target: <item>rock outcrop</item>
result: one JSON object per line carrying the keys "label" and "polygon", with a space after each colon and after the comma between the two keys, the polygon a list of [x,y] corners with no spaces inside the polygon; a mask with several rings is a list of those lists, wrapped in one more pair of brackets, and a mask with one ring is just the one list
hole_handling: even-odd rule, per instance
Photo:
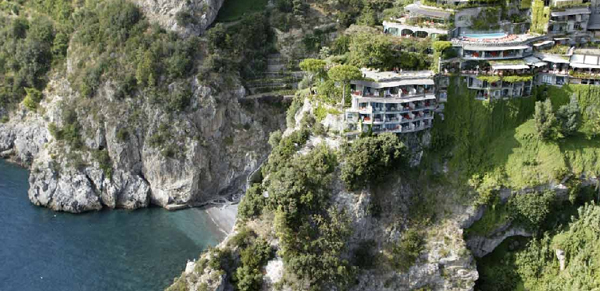
{"label": "rock outcrop", "polygon": [[507,223],[495,231],[491,234],[486,236],[476,236],[470,237],[467,241],[467,245],[475,257],[480,258],[490,253],[506,239],[510,237],[517,236],[531,237],[532,233],[522,228],[518,227],[511,227],[511,223]]}
{"label": "rock outcrop", "polygon": [[144,12],[150,20],[158,23],[166,29],[172,30],[186,36],[191,35],[198,35],[204,32],[207,27],[214,21],[217,16],[219,10],[223,4],[225,0],[190,0],[186,1],[172,0],[133,0]]}
{"label": "rock outcrop", "polygon": [[[212,88],[202,85],[199,80],[189,80],[193,94],[189,110],[177,114],[167,113],[163,107],[146,101],[143,95],[135,101],[115,100],[110,84],[106,84],[92,102],[74,107],[83,146],[74,149],[67,143],[54,137],[48,129],[51,123],[59,128],[64,125],[63,111],[79,100],[64,78],[56,78],[48,85],[42,104],[43,114],[22,109],[11,113],[9,122],[0,125],[0,153],[31,169],[29,197],[34,204],[57,210],[77,213],[100,209],[104,207],[134,209],[151,205],[185,204],[193,206],[206,204],[216,200],[229,199],[242,193],[246,186],[246,179],[259,165],[269,152],[268,137],[271,131],[284,128],[284,106],[275,102],[262,103],[257,100],[244,100],[244,88],[238,84],[231,90],[215,93]],[[161,143],[150,141],[162,135]],[[107,155],[103,162],[98,153]],[[90,115],[91,108],[99,109]],[[134,121],[135,115],[144,117]]]}

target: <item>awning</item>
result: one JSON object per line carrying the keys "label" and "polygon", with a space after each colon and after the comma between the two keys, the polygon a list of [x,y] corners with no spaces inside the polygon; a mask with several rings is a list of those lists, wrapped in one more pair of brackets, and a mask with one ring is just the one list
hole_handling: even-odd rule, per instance
{"label": "awning", "polygon": [[554,44],[554,41],[548,40],[546,41],[544,41],[533,44],[533,46],[538,47],[550,44]]}
{"label": "awning", "polygon": [[548,63],[542,61],[539,59],[535,57],[529,56],[531,57],[525,57],[524,60],[526,64],[531,66],[540,67],[544,66]]}
{"label": "awning", "polygon": [[521,50],[529,48],[529,46],[525,45],[505,46],[488,46],[470,45],[468,44],[463,46],[464,51],[465,50],[482,51],[493,51],[514,50]]}
{"label": "awning", "polygon": [[591,14],[591,12],[589,8],[574,8],[572,9],[566,9],[565,11],[561,11],[551,12],[551,16],[556,17],[561,16],[565,16],[583,14]]}
{"label": "awning", "polygon": [[536,57],[540,58],[542,61],[554,63],[562,63],[567,64],[570,62],[560,56],[553,55],[547,54],[536,54]]}
{"label": "awning", "polygon": [[493,64],[492,67],[493,70],[507,70],[511,69],[515,70],[520,69],[529,69],[529,66],[522,64]]}
{"label": "awning", "polygon": [[577,68],[596,69],[600,69],[600,65],[589,64],[581,63],[570,63],[570,67]]}

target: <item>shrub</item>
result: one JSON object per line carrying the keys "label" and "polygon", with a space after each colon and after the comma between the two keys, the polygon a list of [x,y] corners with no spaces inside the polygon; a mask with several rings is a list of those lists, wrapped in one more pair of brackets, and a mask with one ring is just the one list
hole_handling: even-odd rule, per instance
{"label": "shrub", "polygon": [[195,19],[194,18],[189,12],[185,11],[178,11],[175,16],[176,21],[179,26],[183,26],[184,27],[188,25],[189,24],[194,23]]}
{"label": "shrub", "polygon": [[274,148],[278,146],[282,138],[282,133],[280,130],[276,130],[270,134],[268,143],[270,144],[271,148]]}
{"label": "shrub", "polygon": [[432,45],[433,49],[438,52],[443,52],[447,49],[451,48],[452,47],[452,43],[449,41],[434,41]]}
{"label": "shrub", "polygon": [[270,245],[264,240],[257,240],[250,246],[244,249],[240,253],[241,266],[236,271],[234,278],[237,282],[236,285],[239,291],[257,291],[261,290],[263,273],[262,275],[261,269],[268,261],[272,256],[273,251]]}
{"label": "shrub", "polygon": [[545,220],[547,215],[550,213],[551,207],[555,199],[555,193],[552,191],[548,191],[543,193],[536,193],[515,195],[509,200],[510,216],[514,222],[532,231],[537,230]]}
{"label": "shrub", "polygon": [[266,204],[265,198],[262,195],[262,188],[260,184],[253,184],[246,192],[245,196],[243,198],[240,202],[238,209],[238,216],[241,220],[255,217],[261,214],[263,208]]}
{"label": "shrub", "polygon": [[421,234],[415,229],[411,228],[406,231],[400,240],[399,244],[395,245],[392,251],[393,257],[393,264],[396,269],[402,272],[406,272],[415,262],[424,248],[424,241]]}
{"label": "shrub", "polygon": [[385,170],[389,169],[396,163],[407,153],[404,145],[395,134],[382,134],[377,136],[362,138],[351,144],[347,151],[345,161],[342,167],[341,179],[345,182],[349,189],[355,190],[366,186],[377,178],[382,176]]}
{"label": "shrub", "polygon": [[116,134],[116,137],[118,141],[123,142],[127,141],[129,137],[129,132],[127,128],[125,127],[123,127],[119,129]]}
{"label": "shrub", "polygon": [[581,125],[582,119],[580,109],[578,102],[576,98],[572,98],[569,104],[561,106],[558,110],[556,114],[557,121],[560,126],[559,129],[561,134],[565,137],[571,136],[578,131]]}
{"label": "shrub", "polygon": [[113,171],[112,166],[112,162],[109,155],[107,150],[98,150],[93,152],[93,158],[99,163],[99,167],[104,173],[106,177],[106,178],[111,179]]}

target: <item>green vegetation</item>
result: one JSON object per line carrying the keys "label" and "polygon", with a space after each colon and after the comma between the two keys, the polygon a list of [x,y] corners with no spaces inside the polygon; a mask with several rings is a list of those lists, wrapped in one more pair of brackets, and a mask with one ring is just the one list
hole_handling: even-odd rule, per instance
{"label": "green vegetation", "polygon": [[38,90],[34,88],[25,88],[26,94],[25,98],[23,101],[24,106],[28,109],[34,112],[37,108],[37,106],[42,99],[43,98],[42,93]]}
{"label": "green vegetation", "polygon": [[229,241],[228,245],[232,247],[237,247],[237,250],[240,256],[239,265],[233,267],[232,270],[235,269],[235,273],[233,275],[233,281],[238,290],[251,291],[256,291],[261,290],[263,273],[262,275],[261,270],[273,256],[273,248],[265,241],[257,237],[256,233],[247,228],[243,228]]}
{"label": "green vegetation", "polygon": [[345,182],[349,189],[356,190],[365,187],[370,183],[375,182],[380,178],[385,175],[385,172],[391,169],[393,165],[398,165],[398,163],[405,155],[406,150],[404,144],[400,141],[396,135],[387,133],[371,137],[362,138],[352,143],[344,152],[345,159],[342,168],[341,179]]}
{"label": "green vegetation", "polygon": [[271,52],[272,48],[271,44],[273,37],[269,22],[266,14],[255,13],[243,18],[240,22],[235,25],[226,28],[223,24],[217,23],[214,27],[207,31],[208,45],[209,56],[204,60],[205,74],[214,73],[241,72],[243,77],[250,76],[255,76],[256,74],[265,70],[267,65],[267,55]]}
{"label": "green vegetation", "polygon": [[268,0],[226,0],[222,7],[219,11],[216,21],[219,22],[230,22],[239,20],[248,15],[257,12],[263,11],[268,3]]}
{"label": "green vegetation", "polygon": [[347,86],[351,80],[355,80],[362,79],[362,73],[357,67],[346,65],[339,65],[332,68],[328,71],[328,75],[330,79],[336,82],[340,82],[342,85],[342,104],[346,103],[345,102],[345,95]]}
{"label": "green vegetation", "polygon": [[552,107],[551,99],[547,99],[543,102],[540,101],[536,102],[534,118],[535,122],[535,128],[539,138],[545,141],[555,139],[557,135],[556,128],[557,122],[556,117],[554,113]]}
{"label": "green vegetation", "polygon": [[422,235],[418,231],[412,228],[405,232],[401,238],[399,243],[393,248],[392,253],[392,264],[398,271],[403,272],[407,272],[409,269],[415,262],[419,255],[424,249],[424,241]]}
{"label": "green vegetation", "polygon": [[59,128],[56,124],[52,123],[49,124],[49,131],[53,137],[57,140],[61,141],[65,141],[71,148],[75,149],[79,149],[83,146],[83,142],[81,140],[80,129],[81,131],[80,125],[77,118],[77,114],[73,108],[68,106],[64,106],[62,113],[62,118],[63,126]]}
{"label": "green vegetation", "polygon": [[[470,180],[470,184],[481,193],[481,200],[475,199],[484,204],[492,201],[488,193],[500,187],[519,189],[559,180],[569,173],[577,175],[586,173],[594,175],[600,172],[596,162],[600,152],[600,141],[595,137],[598,121],[596,111],[600,106],[600,101],[597,97],[599,92],[594,86],[566,85],[561,88],[549,87],[541,87],[534,93],[535,97],[501,101],[482,102],[474,100],[472,94],[456,79],[450,84],[448,101],[445,108],[446,119],[434,125],[432,141],[436,150],[447,148],[453,150],[448,164],[459,172],[460,181]],[[556,110],[569,103],[572,96],[576,97],[581,116],[581,125],[579,131],[570,133],[568,137],[557,141],[553,139],[539,140],[538,135],[547,131],[538,125],[533,117],[537,107],[539,121],[548,120],[544,115],[550,114],[550,109]],[[535,105],[536,98],[551,100],[552,106],[542,105]],[[574,123],[568,121],[579,119],[567,116],[564,120],[566,128]],[[553,125],[549,134],[558,129]]]}
{"label": "green vegetation", "polygon": [[533,80],[533,76],[531,75],[516,75],[512,76],[504,76],[500,79],[505,82],[512,83],[524,82],[528,82]]}
{"label": "green vegetation", "polygon": [[530,31],[541,34],[545,33],[547,29],[546,27],[550,18],[550,8],[544,6],[544,0],[534,0],[531,9],[532,10],[531,15],[531,26]]}
{"label": "green vegetation", "polygon": [[501,79],[501,77],[497,76],[485,76],[482,75],[475,77],[479,80],[490,83],[494,83],[500,81]]}
{"label": "green vegetation", "polygon": [[298,65],[301,69],[309,74],[309,81],[312,82],[314,77],[317,76],[315,77],[323,78],[326,70],[325,71],[326,62],[322,60],[316,59],[305,59]]}
{"label": "green vegetation", "polygon": [[508,205],[505,203],[501,203],[496,195],[494,203],[489,203],[488,207],[485,213],[480,220],[476,221],[473,225],[466,230],[465,235],[467,237],[475,235],[484,236],[491,233],[496,230],[510,221],[510,211]]}
{"label": "green vegetation", "polygon": [[50,70],[53,60],[57,60],[63,57],[63,51],[53,51],[55,36],[58,32],[52,21],[45,16],[39,14],[27,15],[21,10],[20,5],[14,3],[18,13],[13,17],[6,17],[0,12],[0,80],[4,80],[0,84],[0,107],[6,108],[22,101],[26,94],[25,88],[28,88],[30,93],[23,104],[30,110],[35,110],[42,96],[34,93],[44,88],[47,80],[46,73]]}
{"label": "green vegetation", "polygon": [[262,191],[261,184],[256,183],[251,186],[246,192],[243,198],[240,202],[238,209],[238,213],[237,217],[242,220],[250,218],[259,216],[264,208],[266,201],[262,195]]}
{"label": "green vegetation", "polygon": [[[588,205],[586,204],[573,213],[572,222],[566,221],[557,227],[553,224],[544,234],[537,237],[528,242],[524,239],[508,240],[501,245],[491,254],[478,262],[481,278],[478,289],[485,290],[593,290],[600,287],[598,263],[600,259],[600,253],[598,248],[600,217],[600,207],[594,204]],[[561,270],[556,254],[556,250],[564,250],[565,260],[565,269]],[[516,240],[518,247],[508,247],[515,244]]]}
{"label": "green vegetation", "polygon": [[513,223],[520,225],[531,231],[536,231],[542,224],[551,210],[552,204],[554,203],[556,195],[553,191],[548,191],[543,193],[532,193],[512,196],[509,201],[508,206]]}
{"label": "green vegetation", "polygon": [[349,64],[359,67],[386,68],[392,67],[395,62],[394,58],[396,54],[393,45],[392,41],[388,36],[381,34],[359,33],[352,36],[349,46]]}
{"label": "green vegetation", "polygon": [[[574,289],[583,290],[591,290],[600,288],[599,266],[600,250],[597,246],[600,232],[600,207],[594,204],[581,207],[578,211],[577,219],[568,225],[568,229],[561,231],[551,239],[548,236],[539,241],[533,240],[525,251],[517,255],[518,272],[524,280],[525,286],[528,290],[548,290],[553,287],[564,290]],[[566,255],[565,270],[560,271],[553,252],[554,249],[562,249]]]}
{"label": "green vegetation", "polygon": [[472,19],[472,23],[471,28],[477,31],[484,31],[497,29],[499,26],[498,24],[500,20],[500,9],[497,7],[486,7],[480,12],[478,16]]}

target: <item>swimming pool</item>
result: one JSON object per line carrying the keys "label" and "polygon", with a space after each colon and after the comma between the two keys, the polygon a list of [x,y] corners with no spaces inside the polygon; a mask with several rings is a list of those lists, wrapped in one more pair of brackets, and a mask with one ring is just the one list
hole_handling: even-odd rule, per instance
{"label": "swimming pool", "polygon": [[500,33],[481,33],[465,34],[464,36],[469,38],[486,39],[491,39],[502,38],[507,36],[507,34],[502,32],[498,32]]}

